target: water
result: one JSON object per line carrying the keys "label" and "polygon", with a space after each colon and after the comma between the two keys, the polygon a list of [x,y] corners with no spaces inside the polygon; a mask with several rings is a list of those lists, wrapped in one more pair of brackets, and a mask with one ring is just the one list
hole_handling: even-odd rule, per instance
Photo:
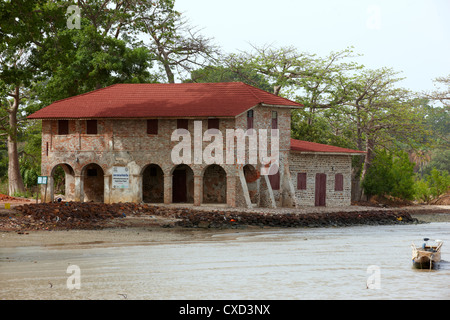
{"label": "water", "polygon": [[[366,226],[339,228],[263,230],[259,231],[233,230],[224,232],[199,231],[194,240],[175,241],[163,243],[95,243],[89,246],[64,245],[2,248],[0,252],[0,299],[221,299],[274,299],[450,299],[450,222],[414,225]],[[437,238],[444,241],[441,268],[437,270],[416,270],[411,268],[411,242],[421,243],[422,237]],[[80,271],[80,289],[68,289],[67,279],[74,274],[67,272],[67,267],[77,265]]]}

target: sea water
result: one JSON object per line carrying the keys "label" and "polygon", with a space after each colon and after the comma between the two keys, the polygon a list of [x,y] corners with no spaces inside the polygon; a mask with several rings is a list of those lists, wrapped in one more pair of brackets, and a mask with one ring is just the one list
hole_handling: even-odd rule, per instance
{"label": "sea water", "polygon": [[[0,253],[0,299],[210,299],[217,300],[232,299],[285,300],[336,299],[450,299],[450,222],[440,222],[427,224],[380,226],[359,226],[339,228],[265,229],[258,230],[195,231],[195,237],[190,233],[180,240],[157,243],[145,241],[145,232],[141,242],[92,243],[88,245],[53,245],[1,248]],[[411,243],[421,244],[424,237],[443,240],[440,269],[434,270],[417,270],[412,268],[411,255]]]}

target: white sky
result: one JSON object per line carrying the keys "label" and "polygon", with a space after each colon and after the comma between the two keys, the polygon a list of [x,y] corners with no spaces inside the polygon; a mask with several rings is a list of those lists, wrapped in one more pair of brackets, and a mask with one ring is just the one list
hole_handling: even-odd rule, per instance
{"label": "white sky", "polygon": [[228,53],[251,49],[250,43],[259,46],[272,43],[275,47],[288,46],[295,46],[298,50],[317,54],[321,56],[353,46],[355,52],[364,55],[354,60],[370,68],[391,67],[396,71],[402,71],[401,76],[408,78],[402,82],[402,86],[416,91],[433,90],[433,78],[450,75],[450,0],[444,0],[220,0],[175,0],[175,8],[186,16],[192,25],[202,28],[202,35],[214,38],[217,45],[221,46],[224,52]]}

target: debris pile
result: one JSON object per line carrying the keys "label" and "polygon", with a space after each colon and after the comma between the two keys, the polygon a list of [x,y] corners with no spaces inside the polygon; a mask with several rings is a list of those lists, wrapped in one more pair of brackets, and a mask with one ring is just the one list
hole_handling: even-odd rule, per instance
{"label": "debris pile", "polygon": [[[107,204],[99,203],[59,202],[57,203],[27,204],[17,206],[9,213],[0,215],[0,230],[41,230],[100,229],[110,227],[143,226],[151,225],[165,227],[206,228],[236,228],[248,226],[292,228],[303,227],[321,227],[359,225],[371,225],[406,223],[418,222],[405,211],[386,211],[380,210],[356,212],[310,213],[306,214],[286,213],[248,212],[220,210],[198,210],[191,208],[170,207],[128,203]],[[146,220],[144,224],[139,225],[138,221]]]}
{"label": "debris pile", "polygon": [[8,195],[2,194],[0,194],[0,202],[18,202],[16,201],[24,202],[28,202],[32,200],[22,198],[14,197]]}
{"label": "debris pile", "polygon": [[176,224],[185,227],[223,228],[237,226],[258,226],[263,227],[267,226],[272,227],[288,228],[309,227],[327,227],[331,226],[335,227],[355,225],[376,225],[406,223],[414,223],[418,221],[412,218],[408,212],[390,212],[389,211],[379,211],[349,212],[317,213],[304,214],[286,213],[268,213],[246,212],[183,212],[175,217],[182,219]]}

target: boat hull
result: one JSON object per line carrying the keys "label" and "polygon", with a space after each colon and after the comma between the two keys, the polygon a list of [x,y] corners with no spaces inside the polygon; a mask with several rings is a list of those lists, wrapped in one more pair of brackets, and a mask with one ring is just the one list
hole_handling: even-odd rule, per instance
{"label": "boat hull", "polygon": [[441,258],[440,250],[441,244],[437,246],[428,246],[423,249],[420,249],[415,246],[412,246],[413,251],[412,254],[412,263],[414,268],[421,269],[436,269],[439,267],[439,263]]}

